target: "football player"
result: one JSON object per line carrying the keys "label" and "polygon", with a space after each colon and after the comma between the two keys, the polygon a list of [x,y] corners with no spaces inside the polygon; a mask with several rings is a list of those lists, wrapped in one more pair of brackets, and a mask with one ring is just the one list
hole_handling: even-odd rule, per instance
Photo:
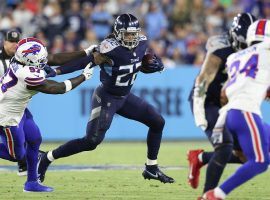
{"label": "football player", "polygon": [[269,147],[268,136],[261,114],[261,105],[266,96],[267,90],[270,85],[270,64],[268,59],[270,42],[270,20],[263,19],[257,21],[250,26],[247,33],[247,43],[249,48],[233,54],[229,56],[226,63],[229,78],[225,90],[228,101],[227,105],[223,108],[219,117],[217,126],[221,128],[225,125],[229,130],[237,139],[247,159],[247,160],[234,174],[213,190],[208,191],[203,197],[204,199],[211,200],[223,200],[232,191],[257,175],[263,173],[268,169],[269,161]]}
{"label": "football player", "polygon": [[[140,34],[141,29],[138,21],[136,17],[130,14],[122,14],[116,18],[114,25],[113,33],[101,42],[96,52],[94,53],[92,58],[84,59],[85,64],[91,62],[100,65],[100,78],[101,84],[96,88],[92,98],[91,114],[86,129],[86,134],[84,137],[72,140],[47,153],[43,156],[39,165],[38,173],[40,174],[40,180],[44,182],[45,173],[48,167],[54,160],[76,154],[85,151],[93,151],[103,141],[105,134],[110,127],[113,117],[116,113],[126,118],[138,121],[149,127],[147,138],[147,145],[148,149],[145,169],[142,174],[145,179],[155,179],[165,183],[173,183],[174,179],[164,174],[158,167],[157,158],[161,141],[163,128],[165,123],[164,119],[156,109],[148,103],[130,92],[132,86],[136,79],[137,73],[141,71],[148,73],[164,70],[163,63],[156,55],[149,60],[149,64],[145,66],[141,66],[142,60],[147,50],[147,40],[146,36]],[[57,69],[58,73],[68,73],[76,70],[76,67],[63,67]],[[107,62],[100,62],[100,60],[107,58]]]}
{"label": "football player", "polygon": [[[82,74],[74,78],[66,80],[60,83],[50,80],[46,80],[44,70],[43,70],[47,63],[47,50],[40,41],[35,38],[27,38],[19,41],[15,54],[10,63],[6,73],[1,77],[0,82],[0,134],[3,141],[0,145],[0,157],[4,159],[16,162],[16,161],[21,160],[26,156],[27,166],[27,180],[24,186],[24,191],[29,192],[49,192],[53,191],[53,188],[41,185],[38,181],[37,176],[38,151],[42,139],[39,129],[35,123],[31,114],[26,108],[26,107],[32,96],[39,92],[50,94],[63,94],[73,89],[92,76],[93,69],[90,69],[90,64],[85,68]],[[27,144],[25,148],[25,143]]]}
{"label": "football player", "polygon": [[204,164],[208,163],[204,188],[204,192],[205,192],[216,187],[218,183],[227,162],[232,163],[241,163],[240,159],[232,153],[233,145],[233,139],[230,133],[229,133],[225,127],[222,138],[214,138],[213,129],[216,123],[221,105],[220,99],[221,89],[227,78],[225,67],[226,60],[229,55],[239,50],[246,48],[246,41],[245,41],[247,30],[250,24],[255,21],[255,17],[248,13],[243,13],[237,15],[234,19],[228,34],[213,36],[208,39],[206,47],[207,49],[207,54],[201,70],[195,81],[195,86],[192,91],[190,97],[191,106],[194,116],[195,124],[205,132],[215,151],[213,152],[205,152],[202,150],[192,150],[188,152],[189,170],[188,180],[190,185],[194,188],[198,188],[200,169]]}
{"label": "football player", "polygon": [[[16,30],[9,30],[5,35],[5,37],[2,49],[0,51],[0,76],[3,76],[6,72],[9,66],[10,60],[14,55],[16,50],[18,41],[21,39],[21,33]],[[90,47],[84,50],[80,51],[51,54],[48,55],[48,65],[62,65],[74,59],[77,59],[91,54],[94,46],[90,46]],[[27,167],[26,158],[21,159],[23,160],[18,160],[18,170],[17,174],[20,176],[23,176],[27,174]],[[56,75],[54,70],[53,70],[48,66],[47,65],[44,69],[48,74],[49,72],[48,76],[52,76]],[[30,113],[29,109],[27,112]]]}

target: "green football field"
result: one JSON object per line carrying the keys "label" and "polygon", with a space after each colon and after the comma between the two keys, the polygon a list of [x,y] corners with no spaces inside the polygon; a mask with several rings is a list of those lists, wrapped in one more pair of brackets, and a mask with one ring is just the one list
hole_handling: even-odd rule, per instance
{"label": "green football field", "polygon": [[[204,180],[205,168],[202,171],[199,188],[195,190],[191,189],[187,183],[187,176],[188,172],[187,168],[186,153],[188,149],[198,148],[211,149],[207,142],[163,142],[161,146],[159,158],[159,164],[168,175],[174,177],[176,182],[172,184],[164,184],[154,180],[144,180],[141,174],[143,169],[146,158],[146,144],[142,142],[105,142],[92,152],[86,152],[70,157],[55,161],[48,172],[44,184],[54,187],[55,191],[52,193],[22,193],[25,177],[18,177],[15,170],[16,168],[14,163],[0,160],[0,199],[3,200],[29,200],[27,199],[52,200],[62,199],[69,200],[76,200],[81,199],[88,200],[99,199],[97,200],[110,199],[122,200],[136,199],[145,200],[149,199],[168,200],[177,200],[181,199],[190,200],[196,200],[201,193]],[[234,200],[255,199],[257,200],[270,199],[270,176],[268,171],[234,191],[228,198]],[[222,179],[227,177],[235,171],[239,165],[228,165]],[[48,150],[60,144],[48,144],[44,143],[40,149]]]}

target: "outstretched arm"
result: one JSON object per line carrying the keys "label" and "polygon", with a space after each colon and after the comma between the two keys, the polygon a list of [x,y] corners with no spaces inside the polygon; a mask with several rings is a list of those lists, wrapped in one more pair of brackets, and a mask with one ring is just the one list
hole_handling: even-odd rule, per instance
{"label": "outstretched arm", "polygon": [[35,86],[26,85],[29,90],[33,90],[48,94],[62,94],[68,92],[76,87],[86,80],[90,79],[92,77],[93,73],[93,68],[90,67],[90,65],[87,65],[82,74],[74,78],[69,79],[64,81],[65,82],[59,82],[61,83],[51,80],[46,80],[43,84]]}
{"label": "outstretched arm", "polygon": [[78,59],[86,56],[86,54],[84,50],[80,51],[70,52],[63,53],[51,54],[48,55],[48,65],[55,66],[62,65],[76,59]]}

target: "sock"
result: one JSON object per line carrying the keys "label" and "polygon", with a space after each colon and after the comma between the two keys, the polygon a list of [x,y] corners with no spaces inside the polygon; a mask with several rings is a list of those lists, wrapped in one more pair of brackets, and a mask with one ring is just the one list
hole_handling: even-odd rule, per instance
{"label": "sock", "polygon": [[226,194],[223,192],[225,191],[223,191],[218,187],[214,189],[214,193],[215,197],[219,198],[224,199],[226,198]]}
{"label": "sock", "polygon": [[26,153],[27,169],[27,181],[37,181],[37,172],[38,156],[39,144],[29,144],[29,142],[26,149]]}
{"label": "sock", "polygon": [[15,159],[12,157],[10,155],[8,151],[6,146],[2,143],[0,143],[0,158],[14,162],[17,162],[16,159]]}
{"label": "sock", "polygon": [[53,157],[52,151],[50,151],[47,153],[47,157],[50,162],[52,162],[56,159]]}
{"label": "sock", "polygon": [[147,137],[147,144],[148,150],[147,157],[152,160],[156,160],[157,158],[157,157],[159,150],[162,136],[162,132],[158,133],[153,131],[154,130],[149,129]]}
{"label": "sock", "polygon": [[153,160],[147,159],[146,165],[157,165],[157,160]]}

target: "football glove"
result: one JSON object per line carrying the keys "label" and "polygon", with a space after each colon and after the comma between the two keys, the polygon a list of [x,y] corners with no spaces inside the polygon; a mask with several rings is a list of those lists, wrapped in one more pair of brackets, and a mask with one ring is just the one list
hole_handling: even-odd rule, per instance
{"label": "football glove", "polygon": [[193,110],[196,127],[197,126],[199,127],[204,131],[207,129],[208,123],[205,116],[205,107],[204,109],[205,100],[206,96],[204,87],[204,83],[199,84],[201,85],[195,86],[195,87],[193,95]]}
{"label": "football glove", "polygon": [[84,69],[82,74],[85,76],[85,80],[87,80],[91,78],[93,74],[94,70],[94,66],[93,68],[92,63],[91,61]]}
{"label": "football glove", "polygon": [[97,46],[98,45],[92,45],[87,48],[85,49],[84,50],[87,56],[89,56]]}
{"label": "football glove", "polygon": [[163,71],[164,70],[164,66],[162,60],[158,57],[155,55],[154,54],[152,61],[146,65],[141,67],[140,71],[147,74],[147,73],[151,73]]}
{"label": "football glove", "polygon": [[44,77],[48,78],[51,77],[55,77],[57,75],[56,70],[52,68],[48,65],[47,64],[44,68],[45,73],[46,71],[46,76]]}

